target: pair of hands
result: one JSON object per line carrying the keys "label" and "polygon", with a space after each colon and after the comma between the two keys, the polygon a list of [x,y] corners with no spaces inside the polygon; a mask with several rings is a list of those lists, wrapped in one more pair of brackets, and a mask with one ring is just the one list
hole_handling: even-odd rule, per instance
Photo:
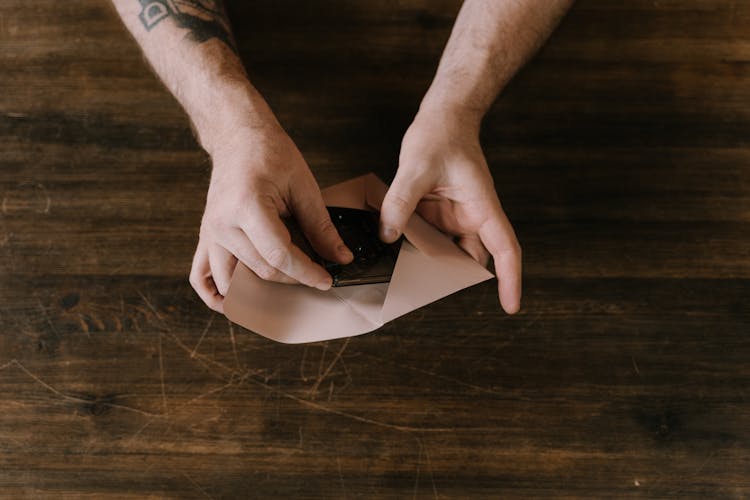
{"label": "pair of hands", "polygon": [[[197,248],[193,261],[190,282],[203,301],[214,310],[223,313],[223,299],[238,259],[263,279],[288,283],[299,283],[325,290],[331,287],[331,276],[293,244],[281,218],[293,214],[315,250],[324,258],[344,264],[352,261],[352,255],[339,236],[329,217],[316,182],[302,155],[287,134],[275,123],[256,129],[239,128],[212,152],[213,170]],[[381,210],[381,239],[390,243],[398,238],[415,210],[430,223],[456,238],[456,242],[477,261],[486,264],[492,256],[498,280],[499,299],[504,310],[512,314],[520,308],[521,286],[521,250],[511,225],[501,207],[479,140],[479,123],[447,111],[420,111],[403,138],[397,174],[385,197]]]}

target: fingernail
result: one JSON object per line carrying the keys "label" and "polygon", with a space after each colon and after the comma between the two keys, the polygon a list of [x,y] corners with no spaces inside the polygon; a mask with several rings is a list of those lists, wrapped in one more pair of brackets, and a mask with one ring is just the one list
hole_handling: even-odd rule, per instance
{"label": "fingernail", "polygon": [[395,229],[388,227],[384,227],[382,230],[381,235],[381,239],[382,239],[387,242],[393,241],[398,238],[398,233]]}
{"label": "fingernail", "polygon": [[326,291],[330,289],[332,285],[332,283],[330,279],[317,283],[316,288],[322,291]]}

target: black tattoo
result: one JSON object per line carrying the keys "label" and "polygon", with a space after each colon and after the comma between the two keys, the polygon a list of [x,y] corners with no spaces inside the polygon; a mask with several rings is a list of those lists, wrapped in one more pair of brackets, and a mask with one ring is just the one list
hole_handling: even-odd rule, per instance
{"label": "black tattoo", "polygon": [[236,48],[231,33],[229,22],[221,0],[139,0],[142,8],[139,18],[148,32],[167,17],[172,17],[177,23],[181,27],[189,30],[189,38],[198,43],[214,38],[221,40],[236,52]]}

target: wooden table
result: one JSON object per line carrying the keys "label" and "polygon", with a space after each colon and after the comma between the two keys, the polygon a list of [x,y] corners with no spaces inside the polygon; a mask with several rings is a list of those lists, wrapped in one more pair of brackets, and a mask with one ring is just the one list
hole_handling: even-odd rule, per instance
{"label": "wooden table", "polygon": [[[552,496],[749,497],[750,485],[750,3],[738,0],[581,0],[537,59],[514,80],[485,122],[483,140],[501,197],[525,249],[525,295],[522,313],[509,318],[498,309],[494,282],[487,282],[412,313],[366,336],[309,345],[279,345],[233,325],[201,304],[187,283],[210,167],[178,105],[157,82],[111,8],[102,0],[3,0],[0,9],[0,497],[299,497],[492,498]],[[427,87],[458,8],[457,1],[234,2],[230,5],[243,56],[253,79],[305,155],[323,186],[370,171],[392,179],[401,136]]]}

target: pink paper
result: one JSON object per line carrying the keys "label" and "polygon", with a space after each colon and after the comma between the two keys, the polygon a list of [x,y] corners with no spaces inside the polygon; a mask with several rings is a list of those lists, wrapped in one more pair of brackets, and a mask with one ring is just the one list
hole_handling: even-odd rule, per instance
{"label": "pink paper", "polygon": [[[284,343],[300,343],[321,341],[357,335],[373,331],[387,322],[455,292],[492,278],[492,274],[453,243],[453,240],[415,214],[411,218],[404,232],[405,236],[390,283],[363,285],[333,288],[325,292],[305,286],[281,284],[262,280],[240,262],[236,267],[224,303],[225,314],[232,321],[267,338]],[[322,191],[324,200],[328,206],[378,210],[388,187],[372,173],[327,188]]]}

